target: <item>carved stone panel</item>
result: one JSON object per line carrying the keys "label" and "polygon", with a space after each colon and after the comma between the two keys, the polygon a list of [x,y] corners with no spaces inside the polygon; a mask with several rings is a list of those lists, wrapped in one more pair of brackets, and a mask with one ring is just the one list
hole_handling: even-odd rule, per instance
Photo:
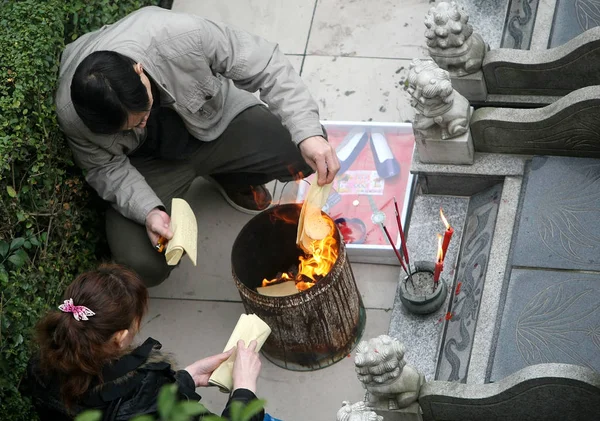
{"label": "carved stone panel", "polygon": [[466,382],[467,372],[485,279],[500,200],[502,189],[501,183],[470,198],[461,249],[461,259],[456,276],[456,284],[452,292],[450,312],[452,316],[445,322],[441,354],[438,360],[436,379],[440,380]]}
{"label": "carved stone panel", "polygon": [[501,48],[509,48],[527,50],[530,48],[531,41],[539,0],[511,0],[506,21],[503,32]]}
{"label": "carved stone panel", "polygon": [[557,0],[553,23],[550,38],[549,49],[563,44],[574,38],[584,32],[595,27],[600,26],[600,0]]}
{"label": "carved stone panel", "polygon": [[555,155],[600,158],[600,118],[600,86],[591,86],[574,92],[552,104],[540,109],[524,109],[480,108],[473,113],[471,128],[475,151],[482,152],[545,155]]}
{"label": "carved stone panel", "polygon": [[600,160],[562,157],[535,157],[532,162],[526,188],[514,250],[512,266],[551,268],[600,271]]}
{"label": "carved stone panel", "polygon": [[582,366],[595,371],[600,371],[600,284],[598,275],[558,271],[519,269],[512,269],[492,367],[491,381],[497,381],[527,366],[544,363],[565,363]]}

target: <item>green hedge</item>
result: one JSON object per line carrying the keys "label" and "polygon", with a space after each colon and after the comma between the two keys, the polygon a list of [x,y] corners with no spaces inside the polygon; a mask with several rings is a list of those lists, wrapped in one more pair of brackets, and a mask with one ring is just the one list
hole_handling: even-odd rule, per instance
{"label": "green hedge", "polygon": [[80,172],[73,164],[70,152],[57,125],[53,100],[56,87],[60,54],[66,44],[86,32],[115,21],[142,6],[159,3],[155,0],[0,0],[0,339],[0,419],[14,421],[35,419],[29,403],[18,394],[18,386],[29,356],[32,327],[45,310],[58,305],[63,290],[76,274],[96,264],[103,234],[98,209],[100,202],[84,182]]}

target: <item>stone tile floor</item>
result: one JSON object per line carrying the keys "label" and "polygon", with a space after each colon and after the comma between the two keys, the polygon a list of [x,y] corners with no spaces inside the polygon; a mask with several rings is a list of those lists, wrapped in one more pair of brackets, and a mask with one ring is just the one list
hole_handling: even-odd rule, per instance
{"label": "stone tile floor", "polygon": [[[412,119],[413,114],[402,86],[411,58],[425,56],[424,17],[431,5],[431,0],[358,0],[351,2],[340,0],[297,1],[293,0],[174,0],[173,10],[193,13],[245,29],[278,43],[300,74],[319,103],[322,118],[329,120],[383,121],[400,122]],[[231,276],[230,261],[231,246],[239,230],[251,218],[230,208],[212,188],[201,179],[193,187],[187,199],[197,212],[199,227],[199,254],[197,268],[184,261],[163,284],[151,290],[150,312],[141,334],[153,336],[164,344],[165,349],[173,352],[182,366],[201,358],[221,351],[243,308]],[[286,421],[303,420],[325,421],[333,419],[343,400],[357,401],[362,398],[363,391],[355,375],[351,358],[319,371],[298,373],[278,368],[263,358],[263,368],[259,384],[259,395],[267,401],[267,408],[270,413]],[[366,338],[387,333],[399,274],[399,267],[354,264],[353,268],[367,311]],[[215,412],[223,408],[227,397],[214,388],[199,390],[206,405]]]}

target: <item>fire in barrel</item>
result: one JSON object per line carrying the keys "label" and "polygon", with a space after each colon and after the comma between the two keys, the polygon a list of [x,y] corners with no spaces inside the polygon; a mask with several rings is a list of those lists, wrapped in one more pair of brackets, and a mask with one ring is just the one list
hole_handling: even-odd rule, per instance
{"label": "fire in barrel", "polygon": [[[286,204],[271,208],[254,217],[243,228],[234,243],[232,253],[232,272],[246,312],[256,314],[271,327],[272,333],[262,349],[263,354],[276,365],[293,370],[312,370],[328,366],[346,357],[361,337],[366,320],[366,314],[339,231],[330,217],[323,213],[323,220],[328,223],[329,233],[323,238],[298,247],[296,241],[301,208],[295,204]],[[285,284],[286,290],[276,294],[265,295],[265,290],[281,288]]]}

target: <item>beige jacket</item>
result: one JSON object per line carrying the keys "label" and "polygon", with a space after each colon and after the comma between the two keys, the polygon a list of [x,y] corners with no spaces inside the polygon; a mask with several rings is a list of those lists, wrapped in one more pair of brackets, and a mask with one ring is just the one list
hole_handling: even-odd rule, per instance
{"label": "beige jacket", "polygon": [[92,52],[100,50],[116,51],[141,63],[160,89],[161,102],[177,111],[191,134],[202,141],[212,141],[222,134],[233,118],[245,109],[260,102],[248,92],[260,91],[260,97],[281,120],[296,144],[309,137],[323,134],[319,120],[318,107],[298,75],[276,45],[256,36],[193,15],[181,14],[156,7],[146,7],[113,24],[83,36],[67,46],[62,56],[56,103],[59,125],[66,135],[76,162],[85,172],[88,183],[123,215],[142,224],[150,210],[163,204],[146,182],[143,176],[131,165],[127,156],[141,145],[145,137],[145,129],[137,129],[113,135],[98,135],[91,132],[77,116],[70,97],[70,86],[73,75],[79,63]]}

